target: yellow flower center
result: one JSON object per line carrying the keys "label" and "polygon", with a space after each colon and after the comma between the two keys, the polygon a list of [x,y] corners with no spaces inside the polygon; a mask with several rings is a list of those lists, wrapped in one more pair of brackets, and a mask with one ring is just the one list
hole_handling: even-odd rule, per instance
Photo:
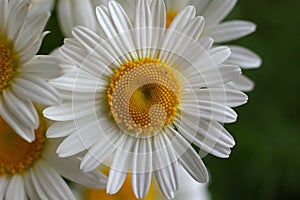
{"label": "yellow flower center", "polygon": [[42,123],[39,127],[35,132],[36,139],[31,143],[29,143],[16,134],[12,128],[0,117],[0,176],[13,175],[18,174],[22,174],[26,169],[30,168],[41,155],[42,150],[45,145],[45,139],[46,141],[45,134],[44,126]]}
{"label": "yellow flower center", "polygon": [[116,70],[110,80],[110,84],[107,90],[108,103],[110,107],[110,111],[116,123],[127,131],[131,131],[135,133],[149,133],[161,127],[169,125],[174,119],[174,117],[177,112],[177,108],[181,91],[180,83],[176,75],[169,66],[162,64],[159,60],[146,57],[146,58],[124,63],[120,68]]}
{"label": "yellow flower center", "polygon": [[179,12],[173,11],[169,10],[171,11],[167,11],[166,14],[166,28],[168,28],[173,20],[176,16],[178,13]]}
{"label": "yellow flower center", "polygon": [[19,57],[18,53],[14,50],[14,45],[7,37],[0,33],[0,94],[9,86],[12,79],[16,76],[17,72],[17,68],[19,64]]}

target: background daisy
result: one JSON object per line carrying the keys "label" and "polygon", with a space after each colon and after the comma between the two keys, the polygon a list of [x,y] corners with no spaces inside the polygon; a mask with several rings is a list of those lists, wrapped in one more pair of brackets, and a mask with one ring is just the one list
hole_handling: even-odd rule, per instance
{"label": "background daisy", "polygon": [[28,199],[75,199],[75,198],[66,182],[63,179],[63,177],[87,187],[102,189],[106,187],[106,178],[103,174],[96,170],[85,174],[79,169],[80,161],[75,157],[64,159],[59,158],[55,152],[59,141],[46,139],[45,133],[47,128],[47,125],[45,121],[41,119],[40,125],[35,131],[35,140],[31,143],[29,143],[18,136],[12,128],[0,117],[0,199],[15,200]]}
{"label": "background daisy", "polygon": [[51,56],[36,56],[43,39],[48,32],[42,32],[50,15],[50,12],[44,12],[32,13],[28,16],[29,11],[32,5],[31,1],[25,0],[18,1],[16,0],[2,0],[0,6],[0,47],[1,45],[0,57],[0,115],[21,137],[30,142],[34,140],[35,136],[34,131],[39,125],[39,121],[37,113],[31,101],[40,103],[44,105],[55,105],[61,102],[58,92],[46,81],[58,77],[63,73],[59,65],[63,61]]}
{"label": "background daisy", "polygon": [[238,66],[222,64],[230,55],[230,49],[226,47],[211,48],[211,39],[207,38],[198,41],[204,27],[204,17],[195,17],[195,9],[191,6],[187,7],[180,12],[166,31],[165,9],[163,1],[153,1],[150,7],[147,1],[140,0],[137,5],[134,26],[122,8],[116,1],[110,1],[107,7],[97,7],[97,17],[105,38],[84,27],[73,28],[73,38],[65,40],[65,44],[61,49],[61,54],[78,68],[77,72],[70,73],[50,82],[60,90],[64,100],[62,105],[48,108],[44,112],[45,116],[56,121],[61,121],[54,124],[48,131],[48,137],[61,137],[68,136],[57,150],[58,154],[63,157],[71,156],[88,149],[81,163],[81,168],[85,171],[89,171],[104,163],[110,166],[107,190],[110,194],[116,193],[122,185],[129,170],[132,175],[132,187],[137,198],[144,198],[149,188],[153,170],[159,186],[166,198],[174,198],[179,185],[178,174],[179,163],[188,171],[191,176],[199,182],[208,182],[208,175],[206,169],[200,157],[189,143],[193,143],[205,153],[210,153],[219,157],[229,157],[230,149],[234,144],[234,140],[220,123],[230,123],[236,120],[237,115],[231,108],[247,102],[247,97],[241,92],[224,87],[225,83],[239,77],[241,72]]}

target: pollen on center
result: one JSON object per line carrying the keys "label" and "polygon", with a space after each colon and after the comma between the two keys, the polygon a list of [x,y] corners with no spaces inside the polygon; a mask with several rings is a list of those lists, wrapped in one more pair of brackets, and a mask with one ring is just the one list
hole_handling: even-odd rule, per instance
{"label": "pollen on center", "polygon": [[15,51],[13,43],[2,34],[0,32],[0,93],[9,86],[14,77],[16,76],[17,72],[17,68],[19,64],[19,56],[17,52]]}
{"label": "pollen on center", "polygon": [[146,57],[146,58],[124,63],[123,65],[116,70],[110,80],[110,85],[108,86],[107,93],[108,102],[112,116],[120,128],[136,133],[149,133],[161,127],[169,125],[173,121],[177,111],[177,107],[180,102],[181,87],[178,79],[174,71],[168,66],[159,62],[159,60]]}

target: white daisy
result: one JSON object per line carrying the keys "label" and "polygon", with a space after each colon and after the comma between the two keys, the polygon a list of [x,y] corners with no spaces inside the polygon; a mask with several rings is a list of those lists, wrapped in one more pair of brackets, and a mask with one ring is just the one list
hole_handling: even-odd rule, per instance
{"label": "white daisy", "polygon": [[97,188],[105,188],[106,182],[106,178],[103,174],[96,170],[86,174],[79,169],[80,161],[74,157],[65,159],[59,158],[55,152],[58,144],[57,140],[46,140],[46,125],[45,121],[41,119],[41,124],[35,132],[36,139],[31,143],[29,143],[17,135],[13,129],[0,117],[0,199],[12,200],[33,199],[75,199],[70,189],[62,177],[63,177],[88,187]]}
{"label": "white daisy", "polygon": [[101,36],[84,27],[77,27],[73,29],[73,39],[66,39],[61,51],[65,58],[76,65],[77,71],[51,81],[61,92],[64,102],[59,106],[53,106],[43,111],[45,116],[58,122],[51,126],[47,133],[47,137],[67,137],[58,148],[57,153],[62,157],[68,157],[83,151],[88,150],[81,162],[81,168],[86,172],[94,169],[102,163],[110,166],[107,189],[108,194],[114,194],[120,189],[129,171],[131,172],[133,190],[137,198],[142,198],[147,194],[153,172],[164,195],[168,198],[174,198],[178,187],[178,164],[182,165],[194,179],[200,182],[208,182],[208,175],[206,169],[200,157],[190,144],[193,143],[205,153],[210,153],[219,157],[229,157],[230,149],[234,144],[233,138],[220,123],[230,123],[236,120],[237,114],[230,108],[245,103],[248,97],[241,92],[225,87],[224,84],[240,76],[241,72],[240,67],[233,65],[222,64],[230,55],[230,49],[226,47],[211,48],[212,39],[208,38],[198,39],[203,30],[205,25],[203,17],[195,17],[195,8],[191,6],[185,8],[177,16],[168,29],[165,29],[166,23],[165,6],[162,0],[154,0],[150,6],[146,0],[139,0],[137,4],[134,24],[132,24],[122,7],[115,1],[110,1],[107,7],[101,6],[96,9],[98,22],[105,36]]}
{"label": "white daisy", "polygon": [[[235,20],[223,22],[222,21],[234,7],[237,1],[237,0],[178,0],[165,0],[167,12],[167,21],[166,26],[168,27],[171,22],[181,9],[188,5],[194,5],[197,11],[196,15],[204,16],[206,20],[205,28],[200,37],[208,36],[213,38],[216,43],[223,43],[235,40],[245,36],[255,31],[256,27],[254,23],[247,21],[239,20]],[[95,25],[95,15],[92,8],[96,7],[98,5],[107,5],[109,0],[93,0],[81,1],[61,0],[59,3],[59,13],[63,16],[58,19],[61,24],[61,27],[66,36],[71,37],[71,29],[77,25],[82,25],[91,28],[90,24],[93,22],[93,30],[98,30],[97,25]],[[261,58],[256,54],[250,50],[241,46],[233,45],[229,45],[232,52],[226,63],[231,64],[238,65],[243,69],[251,69],[259,67],[261,64]],[[241,77],[227,84],[229,87],[243,91],[251,91],[255,85],[250,79],[243,75]],[[136,0],[117,0],[124,8],[130,19],[133,19]],[[86,11],[87,6],[89,11]],[[147,0],[150,2],[153,0]]]}
{"label": "white daisy", "polygon": [[0,4],[0,84],[0,115],[21,137],[30,142],[34,140],[34,130],[39,126],[39,121],[37,113],[32,103],[32,101],[47,105],[55,105],[61,102],[58,92],[47,82],[48,79],[57,78],[62,74],[61,69],[58,65],[61,61],[51,56],[36,56],[36,55],[47,32],[42,33],[45,25],[50,15],[47,11],[37,15],[27,16],[32,4],[25,0],[3,0]]}

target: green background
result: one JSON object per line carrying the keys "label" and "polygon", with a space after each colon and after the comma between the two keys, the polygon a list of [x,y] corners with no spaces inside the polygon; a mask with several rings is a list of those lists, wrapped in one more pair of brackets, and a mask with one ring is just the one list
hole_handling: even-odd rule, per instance
{"label": "green background", "polygon": [[[299,40],[300,34],[300,1],[292,0],[281,1],[277,0],[240,0],[227,19],[242,19],[255,22],[258,28],[255,33],[232,43],[246,46],[258,53],[263,59],[262,67],[258,69],[245,71],[246,75],[250,77],[256,84],[254,91],[248,93],[249,97],[249,103],[236,109],[239,115],[238,122],[225,126],[235,138],[236,144],[229,159],[220,159],[209,155],[203,159],[209,170],[211,178],[209,189],[214,200],[251,199],[278,199],[295,200],[300,198],[300,162],[299,158],[300,148],[300,125],[299,121],[300,73],[300,44]],[[46,28],[52,32],[45,40],[40,53],[45,54],[62,44],[63,38],[58,28],[54,12]]]}

